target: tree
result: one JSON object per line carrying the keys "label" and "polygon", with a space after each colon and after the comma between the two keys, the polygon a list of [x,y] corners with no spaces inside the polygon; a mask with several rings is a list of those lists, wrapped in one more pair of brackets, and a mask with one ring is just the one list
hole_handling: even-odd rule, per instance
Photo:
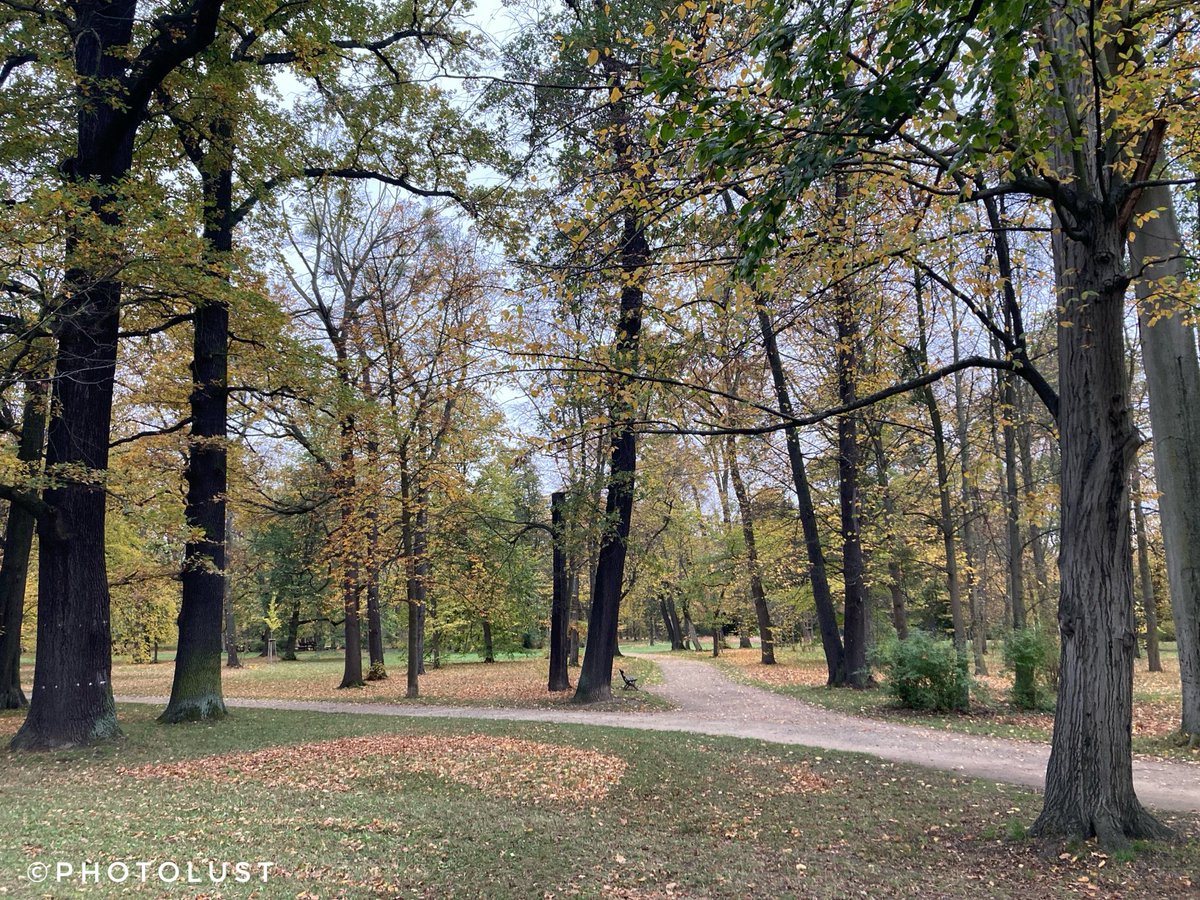
{"label": "tree", "polygon": [[[98,483],[108,465],[108,447],[122,281],[104,257],[118,248],[135,140],[153,92],[173,70],[198,53],[214,38],[221,0],[197,0],[164,10],[138,35],[151,35],[141,47],[134,43],[136,3],[75,0],[63,15],[64,34],[45,34],[46,46],[72,47],[77,115],[76,147],[62,167],[69,188],[81,197],[86,216],[66,240],[66,293],[54,321],[58,342],[45,467],[56,482],[44,495],[48,509],[39,526],[38,648],[30,713],[12,742],[14,749],[32,750],[81,745],[118,734],[111,687],[111,632],[104,552],[105,495]],[[42,55],[36,53],[29,63],[41,63]]]}
{"label": "tree", "polygon": [[[1181,307],[1184,291],[1194,288],[1185,269],[1186,255],[1169,187],[1152,185],[1143,190],[1133,212],[1130,256],[1139,310],[1139,323],[1149,399],[1160,512],[1167,562],[1169,591],[1178,647],[1182,692],[1181,732],[1194,744],[1200,740],[1200,457],[1200,363],[1197,358],[1195,330]],[[1153,611],[1153,590],[1143,587],[1148,627]],[[1144,543],[1144,527],[1138,522],[1139,567]],[[1151,659],[1152,671],[1158,654],[1156,644]]]}

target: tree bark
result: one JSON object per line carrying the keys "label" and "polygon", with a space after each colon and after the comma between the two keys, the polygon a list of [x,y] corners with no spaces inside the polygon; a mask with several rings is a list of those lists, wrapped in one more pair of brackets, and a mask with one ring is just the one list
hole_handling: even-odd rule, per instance
{"label": "tree bark", "polygon": [[[860,453],[858,439],[859,414],[851,413],[837,417],[837,428],[840,526],[843,554],[843,577],[845,588],[844,630],[845,636],[845,683],[856,688],[866,687],[871,680],[867,659],[867,604],[859,512]],[[837,340],[836,353],[837,382],[839,402],[844,405],[852,404],[857,398],[858,345],[860,334],[859,325],[850,296],[843,293],[838,297],[836,315]]]}
{"label": "tree bark", "polygon": [[1148,672],[1163,672],[1160,656],[1158,634],[1157,602],[1152,582],[1141,490],[1140,474],[1136,460],[1132,468],[1131,485],[1139,582],[1146,626],[1146,639]]}
{"label": "tree bark", "polygon": [[1102,201],[1084,195],[1070,212],[1074,237],[1057,234],[1055,259],[1061,309],[1058,333],[1062,516],[1059,621],[1061,657],[1057,707],[1042,811],[1032,828],[1034,834],[1097,837],[1103,846],[1121,846],[1133,838],[1158,838],[1168,833],[1137,801],[1132,778],[1132,651],[1134,639],[1128,471],[1138,442],[1130,411],[1124,349],[1124,304],[1123,237],[1121,225]]}
{"label": "tree bark", "polygon": [[[817,519],[797,430],[790,426],[784,428],[785,440],[809,564],[809,573],[828,672],[828,685],[843,684],[846,680],[845,654],[827,577],[825,557],[822,549]],[[777,404],[781,413],[792,417],[793,410],[774,328],[763,297],[759,297],[756,309],[764,350],[772,375]]]}
{"label": "tree bark", "polygon": [[[629,400],[618,400],[611,416],[613,424],[604,534],[600,546],[588,623],[588,639],[575,697],[576,702],[592,702],[611,699],[611,683],[628,538],[633,508],[636,461],[636,434],[629,423],[634,413]],[[634,370],[638,355],[644,297],[642,281],[649,258],[649,248],[640,214],[631,210],[625,213],[621,243],[621,266],[624,276],[615,348],[619,364]]]}
{"label": "tree bark", "polygon": [[1188,279],[1187,261],[1169,187],[1151,187],[1142,192],[1131,223],[1135,238],[1130,247],[1140,311],[1139,321],[1148,391],[1156,477],[1170,597],[1178,649],[1182,690],[1181,733],[1200,741],[1200,363],[1197,356],[1195,327],[1186,321],[1171,288]]}
{"label": "tree bark", "polygon": [[[4,541],[3,560],[0,566],[0,709],[22,709],[29,704],[22,690],[20,666],[22,626],[30,556],[37,522],[34,514],[20,503],[10,503]],[[32,379],[27,382],[21,432],[17,457],[32,478],[40,473],[46,433],[48,380]]]}
{"label": "tree bark", "polygon": [[300,599],[298,595],[293,600],[291,611],[289,617],[285,647],[281,659],[285,661],[297,661],[298,630],[300,626]]}
{"label": "tree bark", "polygon": [[[180,576],[182,589],[177,650],[171,696],[158,721],[172,723],[220,718],[226,714],[221,685],[222,620],[226,576],[226,525],[229,308],[222,296],[201,299],[193,313],[193,385],[190,397],[191,424],[185,514],[191,537],[187,542]],[[213,265],[220,270],[229,267],[233,248],[233,227],[230,218],[233,206],[232,127],[227,117],[216,118],[211,138],[213,150],[199,162],[205,219],[204,240]]]}
{"label": "tree bark", "polygon": [[[751,599],[756,615],[760,638],[761,664],[766,665],[775,665],[774,643],[770,615],[759,566],[752,508],[737,458],[736,438],[731,434],[726,437],[726,462],[739,508],[744,541]],[[714,625],[714,643],[718,640]],[[714,644],[714,657],[719,653]]]}
{"label": "tree bark", "polygon": [[482,627],[484,647],[484,663],[494,663],[495,659],[493,635],[490,620],[486,617],[482,617]]}
{"label": "tree bark", "polygon": [[[954,644],[959,653],[965,654],[967,638],[962,606],[957,554],[957,545],[950,491],[949,467],[945,444],[945,436],[941,412],[931,385],[926,385],[921,392],[930,420],[935,456],[935,473],[937,478],[939,499],[939,529],[942,536],[945,559],[947,585],[953,630]],[[928,357],[925,309],[921,279],[918,272],[914,279],[918,318],[920,363],[921,370],[928,371]]]}
{"label": "tree bark", "polygon": [[883,442],[882,428],[873,434],[873,443],[876,457],[877,479],[881,492],[884,514],[884,539],[889,549],[889,556],[887,566],[893,625],[899,638],[904,641],[908,636],[909,630],[905,600],[902,588],[902,569],[896,554],[900,544],[895,528],[895,501],[890,489],[888,472],[889,466]]}
{"label": "tree bark", "polygon": [[548,688],[551,692],[568,690],[570,686],[568,675],[569,627],[569,577],[567,572],[564,534],[566,494],[560,491],[551,494],[552,562],[552,584],[553,588],[549,639],[550,649]]}

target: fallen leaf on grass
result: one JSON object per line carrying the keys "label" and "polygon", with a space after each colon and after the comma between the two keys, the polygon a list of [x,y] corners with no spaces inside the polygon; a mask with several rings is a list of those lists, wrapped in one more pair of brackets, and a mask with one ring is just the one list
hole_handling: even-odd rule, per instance
{"label": "fallen leaf on grass", "polygon": [[136,778],[208,779],[219,782],[243,783],[256,782],[308,791],[348,792],[354,781],[363,778],[385,779],[396,772],[430,775],[495,795],[545,801],[602,800],[621,779],[627,766],[619,757],[571,747],[519,739],[482,736],[414,736],[373,735],[273,748],[247,753],[214,756],[169,763],[118,769],[118,774]]}

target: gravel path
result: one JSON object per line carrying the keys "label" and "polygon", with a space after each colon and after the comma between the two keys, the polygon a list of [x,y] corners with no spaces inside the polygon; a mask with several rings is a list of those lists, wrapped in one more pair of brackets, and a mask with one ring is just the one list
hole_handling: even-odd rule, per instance
{"label": "gravel path", "polygon": [[[968,776],[1038,788],[1042,787],[1049,749],[1046,745],[962,734],[843,715],[763,689],[735,683],[711,663],[657,655],[665,682],[647,689],[671,701],[677,708],[671,711],[628,713],[551,709],[516,709],[311,701],[226,699],[228,707],[316,711],[372,715],[569,723],[740,737],[841,751],[861,752],[889,760],[946,770]],[[1137,758],[1133,766],[1138,797],[1150,808],[1200,813],[1200,765]],[[120,697],[121,702],[166,704],[166,697]]]}

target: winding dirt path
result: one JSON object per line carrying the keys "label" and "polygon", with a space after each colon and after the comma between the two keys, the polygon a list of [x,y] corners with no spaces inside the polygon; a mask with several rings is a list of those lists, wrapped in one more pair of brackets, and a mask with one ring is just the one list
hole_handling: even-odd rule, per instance
{"label": "winding dirt path", "polygon": [[[387,716],[551,722],[740,737],[779,743],[864,753],[887,760],[945,770],[972,777],[1038,788],[1042,788],[1049,747],[1041,744],[961,734],[849,716],[817,707],[764,689],[736,683],[714,666],[701,661],[654,655],[663,672],[664,683],[647,688],[676,705],[671,711],[627,713],[550,709],[516,709],[312,701],[226,699],[228,707],[328,712]],[[1200,765],[1136,758],[1133,771],[1139,797],[1149,808],[1200,813]],[[121,702],[166,704],[166,697],[118,697]]]}

